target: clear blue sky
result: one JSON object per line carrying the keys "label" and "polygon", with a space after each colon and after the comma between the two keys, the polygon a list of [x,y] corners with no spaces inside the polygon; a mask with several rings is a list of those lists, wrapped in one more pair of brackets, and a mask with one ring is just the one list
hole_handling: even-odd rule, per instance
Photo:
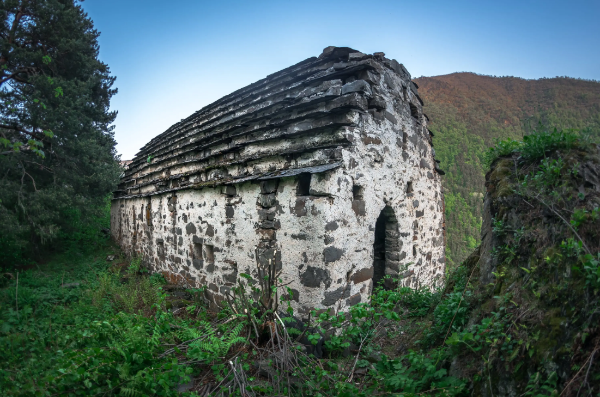
{"label": "clear blue sky", "polygon": [[490,75],[530,78],[566,76],[600,80],[600,1],[506,0],[451,1],[399,0],[288,1],[118,0],[87,0],[82,4],[100,32],[100,57],[117,77],[118,94],[113,98],[112,107],[119,112],[116,122],[117,148],[123,159],[130,159],[150,139],[193,112],[235,90],[309,57],[319,55],[323,48],[331,45],[351,47],[366,53],[381,51],[405,65],[413,77],[440,75],[460,71],[467,71]]}

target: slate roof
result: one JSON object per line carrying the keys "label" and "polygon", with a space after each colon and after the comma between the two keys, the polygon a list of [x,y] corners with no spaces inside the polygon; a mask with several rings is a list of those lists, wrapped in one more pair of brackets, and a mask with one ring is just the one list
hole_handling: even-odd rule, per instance
{"label": "slate roof", "polygon": [[[290,176],[303,172],[320,172],[340,166],[341,147],[353,144],[341,131],[341,127],[353,125],[348,115],[353,111],[366,112],[373,97],[369,82],[370,76],[377,75],[385,68],[399,74],[404,84],[418,97],[418,91],[405,68],[395,60],[388,60],[380,53],[368,55],[346,47],[327,47],[319,57],[312,57],[232,93],[201,109],[154,138],[143,147],[127,167],[114,198],[138,197],[185,189],[235,183],[255,179],[263,179]],[[278,157],[289,159],[282,167],[268,170],[253,165]],[[309,164],[302,164],[292,159],[309,151],[321,151]],[[237,166],[235,173],[230,172],[232,166]]]}

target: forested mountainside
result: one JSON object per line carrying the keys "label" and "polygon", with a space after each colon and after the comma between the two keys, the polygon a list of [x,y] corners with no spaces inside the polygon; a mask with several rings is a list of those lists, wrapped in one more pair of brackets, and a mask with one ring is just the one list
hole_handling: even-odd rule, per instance
{"label": "forested mountainside", "polygon": [[511,138],[518,139],[538,126],[539,122],[560,128],[576,128],[600,137],[600,82],[562,77],[529,80],[513,77],[496,77],[479,75],[472,73],[456,73],[447,75],[414,79],[425,104],[424,110],[430,119],[429,128],[435,134],[434,141],[436,156],[441,162],[441,168],[447,173],[444,178],[446,207],[447,257],[449,266],[456,266],[466,258],[479,243],[481,226],[484,189],[485,151],[499,139]]}

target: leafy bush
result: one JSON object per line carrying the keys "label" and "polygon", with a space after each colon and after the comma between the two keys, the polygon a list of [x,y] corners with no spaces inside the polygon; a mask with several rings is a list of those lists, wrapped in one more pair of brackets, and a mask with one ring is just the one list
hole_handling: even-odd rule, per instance
{"label": "leafy bush", "polygon": [[489,168],[493,162],[495,160],[500,157],[511,155],[511,154],[520,150],[524,142],[517,141],[510,138],[504,140],[498,140],[495,146],[489,148],[484,156],[484,163],[487,168]]}
{"label": "leafy bush", "polygon": [[456,396],[461,394],[464,390],[467,382],[448,375],[448,371],[438,366],[441,356],[446,353],[442,350],[433,350],[430,356],[417,352],[411,351],[406,355],[398,359],[390,360],[385,358],[377,364],[377,369],[379,374],[382,378],[385,389],[390,392],[401,392],[406,396],[418,395],[427,390],[434,391],[436,396]]}
{"label": "leafy bush", "polygon": [[234,345],[246,342],[246,338],[240,336],[244,327],[244,323],[239,323],[232,328],[220,332],[214,325],[204,321],[196,328],[186,328],[183,334],[182,340],[194,340],[189,345],[187,352],[187,356],[194,360],[211,363],[216,360],[223,359]]}
{"label": "leafy bush", "polygon": [[495,146],[489,148],[484,157],[486,166],[489,167],[497,158],[510,155],[513,153],[520,152],[522,157],[529,161],[534,161],[545,157],[551,151],[559,149],[570,149],[576,146],[580,137],[578,131],[573,129],[558,130],[556,127],[552,130],[540,123],[537,129],[531,134],[523,136],[523,141],[517,141],[510,138],[498,141]]}
{"label": "leafy bush", "polygon": [[402,287],[398,289],[399,301],[410,310],[408,315],[412,317],[422,317],[426,315],[438,301],[441,293],[437,290],[434,291],[426,287],[423,287],[416,289],[406,287]]}
{"label": "leafy bush", "polygon": [[98,276],[98,287],[91,292],[91,300],[93,305],[99,308],[104,307],[107,305],[118,311],[131,314],[150,314],[149,310],[154,310],[154,305],[161,305],[160,281],[146,277],[133,277],[128,283],[121,283],[121,276],[106,272]]}
{"label": "leafy bush", "polygon": [[524,136],[521,154],[524,158],[530,161],[534,161],[546,157],[548,152],[559,149],[571,149],[576,145],[579,137],[577,131],[572,129],[559,130],[555,128],[552,130],[540,124],[537,130],[532,134]]}

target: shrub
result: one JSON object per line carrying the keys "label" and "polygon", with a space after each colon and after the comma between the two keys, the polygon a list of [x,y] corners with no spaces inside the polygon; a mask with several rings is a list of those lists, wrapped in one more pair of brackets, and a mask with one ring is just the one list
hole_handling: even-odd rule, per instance
{"label": "shrub", "polygon": [[496,145],[488,149],[484,156],[484,161],[486,168],[489,168],[493,161],[500,157],[507,156],[517,151],[521,148],[523,143],[509,138],[505,140],[501,140],[497,141]]}
{"label": "shrub", "polygon": [[576,144],[579,137],[577,131],[572,129],[559,130],[555,128],[551,131],[540,123],[537,130],[532,134],[524,136],[521,154],[524,158],[530,161],[534,161],[545,157],[548,152],[559,149],[572,149]]}
{"label": "shrub", "polygon": [[484,157],[484,162],[488,168],[497,158],[510,155],[513,153],[520,152],[522,157],[528,161],[534,161],[545,157],[548,152],[559,149],[570,149],[576,146],[580,137],[578,130],[570,129],[559,130],[555,128],[552,130],[540,123],[537,129],[530,134],[523,137],[523,141],[519,141],[509,138],[505,140],[498,141],[495,146],[489,148]]}
{"label": "shrub", "polygon": [[422,287],[418,289],[414,289],[407,287],[402,287],[396,292],[399,296],[399,300],[403,305],[409,309],[408,317],[424,317],[435,305],[439,301],[440,293],[439,291],[433,291],[426,287]]}
{"label": "shrub", "polygon": [[419,352],[411,351],[406,355],[398,359],[390,360],[385,358],[377,364],[377,369],[383,380],[386,390],[392,392],[403,392],[403,395],[416,395],[428,390],[435,390],[437,396],[455,396],[461,394],[465,388],[467,382],[448,375],[447,370],[439,367],[440,357],[445,354],[443,350],[439,349],[431,351],[431,357]]}

